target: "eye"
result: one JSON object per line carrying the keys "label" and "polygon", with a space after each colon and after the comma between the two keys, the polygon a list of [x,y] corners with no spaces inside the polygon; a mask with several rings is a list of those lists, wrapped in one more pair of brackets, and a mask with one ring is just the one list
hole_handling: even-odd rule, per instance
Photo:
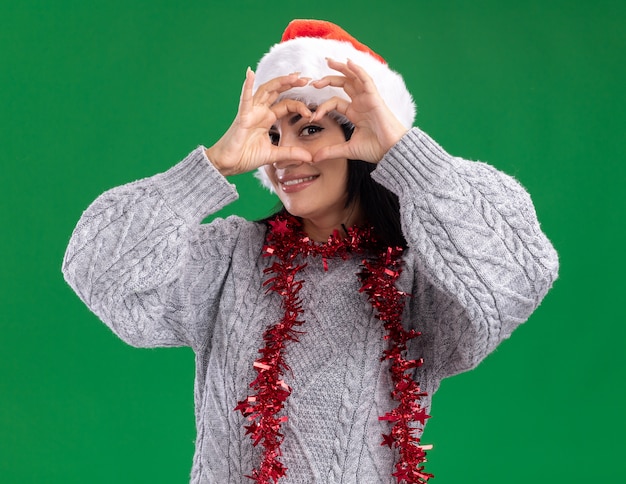
{"label": "eye", "polygon": [[321,132],[325,129],[324,128],[314,125],[307,125],[302,128],[300,132],[300,136],[310,136]]}
{"label": "eye", "polygon": [[280,138],[280,135],[275,131],[269,131],[269,135],[270,141],[272,144],[273,145],[278,146]]}

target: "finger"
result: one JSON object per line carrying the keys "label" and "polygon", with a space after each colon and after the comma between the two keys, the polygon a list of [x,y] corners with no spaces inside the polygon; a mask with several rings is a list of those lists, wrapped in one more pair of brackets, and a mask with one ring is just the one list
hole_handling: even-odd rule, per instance
{"label": "finger", "polygon": [[242,88],[240,99],[239,109],[241,113],[251,110],[253,101],[253,97],[252,90],[254,82],[255,77],[254,73],[249,66],[246,71],[246,76]]}
{"label": "finger", "polygon": [[280,91],[276,90],[276,91],[269,92],[265,102],[270,106],[274,104],[283,92],[285,92],[295,87],[301,87],[306,86],[310,82],[310,78],[299,78],[298,82],[293,84],[287,89]]}
{"label": "finger", "polygon": [[279,102],[274,104],[270,108],[278,120],[283,117],[290,113],[295,113],[300,115],[305,118],[311,118],[312,112],[307,105],[300,101],[295,100],[291,99],[284,99]]}
{"label": "finger", "polygon": [[351,142],[347,141],[340,144],[326,146],[317,151],[313,156],[313,162],[315,163],[320,162],[325,160],[346,158],[349,159],[354,158],[351,156],[350,143]]}
{"label": "finger", "polygon": [[311,121],[321,120],[322,118],[332,111],[334,111],[344,115],[346,114],[351,103],[349,101],[335,96],[324,102],[318,106],[314,112],[311,117]]}
{"label": "finger", "polygon": [[271,160],[267,163],[270,164],[276,162],[289,161],[293,162],[310,163],[313,161],[313,157],[311,153],[303,148],[291,146],[288,147],[272,146]]}
{"label": "finger", "polygon": [[300,81],[299,73],[292,73],[287,75],[275,77],[264,83],[259,86],[258,90],[265,91],[269,92],[274,91],[282,92],[292,87],[292,84]]}
{"label": "finger", "polygon": [[[345,77],[353,80],[355,87],[359,88],[366,92],[373,93],[378,91],[373,80],[366,70],[350,59],[347,59],[345,64],[327,58],[328,66],[344,74]],[[346,87],[343,85],[345,91],[347,92]]]}
{"label": "finger", "polygon": [[295,73],[284,76],[281,76],[274,78],[259,86],[254,96],[255,102],[260,103],[271,104],[282,93],[294,87],[301,87],[307,84],[310,80],[309,78],[299,77],[299,73]]}
{"label": "finger", "polygon": [[326,76],[321,79],[311,82],[312,86],[318,89],[331,86],[334,87],[342,88],[351,98],[363,90],[363,87],[357,78],[352,79],[344,76]]}
{"label": "finger", "polygon": [[377,91],[376,86],[372,78],[366,70],[359,65],[354,62],[350,59],[348,59],[347,64],[350,69],[354,74],[364,86],[366,90],[372,92]]}
{"label": "finger", "polygon": [[350,66],[347,62],[345,63],[339,62],[331,58],[326,57],[326,60],[328,65],[331,69],[336,70],[340,72],[345,76],[349,78],[357,78],[356,74],[352,70]]}
{"label": "finger", "polygon": [[344,76],[329,75],[317,80],[311,82],[311,86],[312,85],[317,88],[321,88],[329,86],[338,87],[344,87],[349,81],[350,83],[349,79]]}

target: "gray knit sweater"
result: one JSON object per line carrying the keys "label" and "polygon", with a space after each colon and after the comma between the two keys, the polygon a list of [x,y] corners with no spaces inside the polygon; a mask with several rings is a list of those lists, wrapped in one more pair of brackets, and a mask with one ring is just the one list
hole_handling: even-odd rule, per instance
{"label": "gray knit sweater", "polygon": [[[249,383],[256,377],[251,363],[257,358],[264,329],[282,317],[278,296],[261,288],[270,258],[261,256],[265,226],[233,216],[201,225],[203,218],[238,198],[235,188],[215,170],[200,147],[169,171],[113,189],[100,196],[83,214],[72,236],[62,267],[66,279],[83,301],[125,342],[140,347],[190,345],[196,353],[195,408],[197,436],[191,483],[248,483],[246,476],[259,462],[260,448],[254,448],[245,433],[243,416],[232,409],[250,392]],[[541,231],[530,198],[515,180],[483,163],[453,157],[415,127],[381,160],[372,177],[400,197],[402,227],[409,246],[399,287],[412,295],[404,312],[404,326],[418,329],[424,334],[411,342],[409,357],[424,357],[425,363],[414,375],[431,397],[443,378],[473,368],[535,310],[557,276],[558,256]],[[285,408],[290,420],[284,425],[283,462],[289,468],[284,483],[391,483],[395,454],[381,444],[381,434],[388,432],[388,424],[377,418],[395,406],[390,397],[391,382],[387,364],[379,360],[384,348],[383,330],[364,294],[358,292],[359,258],[329,261],[328,272],[316,258],[303,270],[304,335],[287,349],[287,361],[293,372],[285,376],[293,391]]]}

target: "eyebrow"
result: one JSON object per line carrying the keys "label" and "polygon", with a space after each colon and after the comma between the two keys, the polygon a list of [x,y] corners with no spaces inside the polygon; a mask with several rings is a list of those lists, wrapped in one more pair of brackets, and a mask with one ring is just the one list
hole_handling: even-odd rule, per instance
{"label": "eyebrow", "polygon": [[[292,126],[299,122],[302,119],[302,115],[298,114],[296,114],[288,120],[289,127],[290,126]],[[309,108],[311,112],[315,112],[315,107],[311,107]],[[276,130],[276,126],[274,124],[270,129]]]}
{"label": "eyebrow", "polygon": [[[295,114],[288,122],[289,125],[292,126],[296,124],[302,117],[300,114]],[[315,112],[316,111],[316,107],[310,106],[309,105],[309,109],[311,112]]]}
{"label": "eyebrow", "polygon": [[[290,126],[292,126],[296,124],[302,117],[300,114],[296,114],[288,120],[289,127]],[[269,129],[274,131],[277,129],[276,125],[274,125]]]}
{"label": "eyebrow", "polygon": [[296,124],[302,117],[300,114],[295,114],[288,122],[289,126],[292,126]]}

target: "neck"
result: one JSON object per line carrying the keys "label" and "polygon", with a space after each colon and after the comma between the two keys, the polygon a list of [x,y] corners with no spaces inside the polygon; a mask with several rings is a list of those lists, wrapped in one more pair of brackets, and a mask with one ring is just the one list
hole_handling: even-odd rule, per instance
{"label": "neck", "polygon": [[360,208],[355,206],[351,206],[343,213],[321,218],[309,218],[303,219],[303,228],[305,233],[313,240],[317,242],[326,242],[331,235],[337,230],[341,235],[346,235],[343,227],[348,228],[354,225],[362,223],[362,218]]}

